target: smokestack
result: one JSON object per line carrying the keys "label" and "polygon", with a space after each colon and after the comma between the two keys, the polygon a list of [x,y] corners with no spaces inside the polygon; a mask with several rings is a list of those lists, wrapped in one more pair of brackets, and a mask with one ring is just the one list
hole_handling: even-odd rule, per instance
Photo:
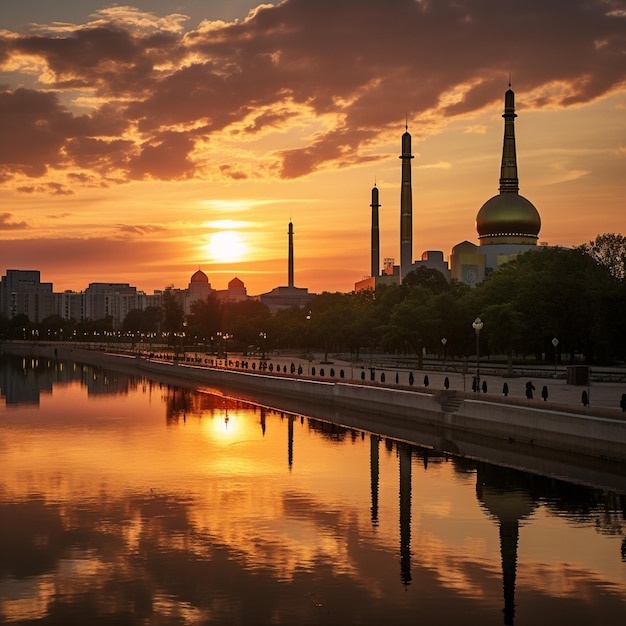
{"label": "smokestack", "polygon": [[289,240],[288,247],[288,285],[290,288],[294,287],[294,263],[293,240],[293,225],[290,221],[288,231]]}
{"label": "smokestack", "polygon": [[379,243],[379,207],[381,206],[379,203],[379,191],[375,185],[371,193],[371,207],[372,211],[371,224],[371,276],[376,277],[380,276]]}

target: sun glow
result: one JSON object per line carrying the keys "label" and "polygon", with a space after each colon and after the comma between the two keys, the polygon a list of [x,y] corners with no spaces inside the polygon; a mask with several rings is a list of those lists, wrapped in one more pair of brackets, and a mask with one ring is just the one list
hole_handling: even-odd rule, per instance
{"label": "sun glow", "polygon": [[234,231],[222,231],[214,233],[210,237],[210,241],[207,245],[208,252],[212,260],[216,262],[233,262],[242,260],[245,256],[247,252],[247,247],[240,234]]}

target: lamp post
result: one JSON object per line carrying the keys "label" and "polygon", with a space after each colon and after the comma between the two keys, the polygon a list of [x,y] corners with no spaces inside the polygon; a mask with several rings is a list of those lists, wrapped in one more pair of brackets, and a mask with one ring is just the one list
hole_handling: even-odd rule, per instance
{"label": "lamp post", "polygon": [[262,331],[259,333],[261,352],[261,361],[265,360],[266,341],[267,337],[267,333]]}
{"label": "lamp post", "polygon": [[479,342],[480,331],[483,327],[483,323],[480,317],[477,317],[472,324],[476,334],[476,391],[480,393],[480,371]]}
{"label": "lamp post", "polygon": [[441,339],[442,347],[443,345],[444,357],[444,369],[446,365],[446,348],[447,340],[445,337]]}
{"label": "lamp post", "polygon": [[554,378],[558,377],[557,376],[557,347],[559,343],[559,341],[555,336],[552,340],[552,344],[554,348]]}

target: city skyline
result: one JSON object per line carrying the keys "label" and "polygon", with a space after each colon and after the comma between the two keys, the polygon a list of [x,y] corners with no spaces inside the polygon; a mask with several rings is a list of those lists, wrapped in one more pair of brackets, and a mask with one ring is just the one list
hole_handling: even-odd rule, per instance
{"label": "city skyline", "polygon": [[510,78],[517,98],[517,143],[521,193],[535,204],[542,218],[541,242],[569,247],[593,240],[598,233],[623,231],[626,146],[625,10],[619,2],[532,1],[518,4],[396,2],[347,0],[340,3],[293,0],[259,6],[252,0],[178,3],[138,1],[127,7],[92,1],[55,5],[39,0],[24,3],[9,0],[3,8],[0,36],[0,181],[0,269],[35,269],[58,290],[81,290],[90,282],[130,282],[147,293],[171,284],[182,288],[199,267],[219,290],[237,275],[254,295],[287,283],[287,223],[294,222],[295,284],[313,291],[347,291],[370,270],[371,186],[380,191],[380,255],[400,261],[400,138],[407,124],[413,140],[413,260],[426,250],[442,250],[447,258],[453,245],[464,240],[477,242],[475,219],[480,206],[497,191],[502,139],[502,97]]}

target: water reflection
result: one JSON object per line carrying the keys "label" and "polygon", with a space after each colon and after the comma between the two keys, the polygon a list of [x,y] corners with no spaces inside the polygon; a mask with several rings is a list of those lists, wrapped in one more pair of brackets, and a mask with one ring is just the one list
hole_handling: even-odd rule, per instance
{"label": "water reflection", "polygon": [[200,392],[68,364],[35,365],[32,372],[19,363],[2,372],[2,392],[17,388],[10,376],[26,377],[48,391],[39,408],[8,402],[0,422],[0,622],[54,624],[116,623],[133,624],[399,624],[416,622],[501,624],[592,623],[621,624],[626,616],[626,568],[622,551],[626,513],[624,493],[602,491],[430,451],[418,446],[291,413],[280,412],[206,391]]}
{"label": "water reflection", "polygon": [[39,405],[41,394],[51,394],[54,385],[67,385],[78,381],[84,385],[89,395],[127,394],[131,388],[135,388],[141,378],[102,370],[77,363],[56,361],[51,359],[35,357],[20,357],[0,354],[0,394],[5,400],[7,406],[17,406],[25,404]]}

